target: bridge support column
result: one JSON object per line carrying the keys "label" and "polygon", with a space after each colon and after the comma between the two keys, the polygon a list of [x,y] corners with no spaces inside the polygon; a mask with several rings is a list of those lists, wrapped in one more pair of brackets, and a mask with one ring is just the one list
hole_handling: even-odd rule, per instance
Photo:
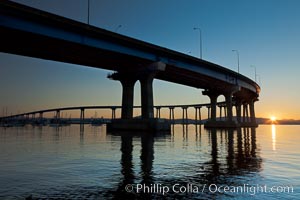
{"label": "bridge support column", "polygon": [[112,109],[112,115],[111,119],[115,119],[116,117],[116,108],[114,107],[110,108]]}
{"label": "bridge support column", "polygon": [[248,104],[249,103],[245,102],[243,104],[243,121],[244,123],[248,122]]}
{"label": "bridge support column", "polygon": [[83,124],[84,122],[85,117],[84,113],[84,109],[82,108],[81,107],[80,120],[80,124]]}
{"label": "bridge support column", "polygon": [[133,110],[134,92],[134,86],[136,81],[137,80],[128,78],[128,79],[124,77],[124,78],[120,80],[122,85],[122,105],[121,118],[124,119],[131,119],[133,116]]}
{"label": "bridge support column", "polygon": [[60,123],[60,110],[57,110],[56,112],[55,123],[58,124]]}
{"label": "bridge support column", "polygon": [[238,124],[241,124],[241,106],[242,104],[241,99],[236,99],[235,105],[236,109],[236,115]]}
{"label": "bridge support column", "polygon": [[228,88],[226,92],[224,94],[226,102],[227,119],[224,125],[227,128],[235,128],[240,126],[240,124],[235,121],[233,121],[233,95],[234,93],[239,91],[240,89],[240,87],[238,86],[233,86],[232,88]]}
{"label": "bridge support column", "polygon": [[205,128],[215,128],[219,127],[220,122],[217,122],[216,115],[217,117],[217,99],[220,94],[218,91],[210,90],[206,90],[202,92],[203,95],[207,95],[210,99],[210,117],[209,114],[209,105],[208,108],[208,121],[204,124]]}
{"label": "bridge support column", "polygon": [[223,106],[221,105],[219,106],[218,106],[220,111],[219,116],[219,120],[222,121],[222,110]]}
{"label": "bridge support column", "polygon": [[[237,86],[232,86],[234,87],[227,88],[223,93],[225,97],[226,103],[225,116],[227,116],[225,121],[220,121],[222,120],[217,121],[216,118],[217,98],[221,93],[220,91],[212,90],[207,90],[203,91],[203,95],[205,95],[209,96],[211,102],[210,107],[211,105],[211,116],[210,120],[207,121],[205,125],[206,128],[234,128],[238,127],[238,124],[234,121],[233,120],[232,101],[233,94],[238,91],[239,91],[239,87]],[[220,107],[220,120],[222,116],[222,110],[221,112],[222,107]]]}
{"label": "bridge support column", "polygon": [[37,122],[39,125],[45,124],[43,122],[43,112],[39,112],[39,118]]}
{"label": "bridge support column", "polygon": [[[195,122],[197,125],[200,121],[200,124],[202,119],[201,118],[201,106],[198,106],[193,108],[195,108]],[[199,120],[198,118],[199,115]]]}
{"label": "bridge support column", "polygon": [[39,115],[39,119],[42,120],[43,118],[43,112],[40,112]]}
{"label": "bridge support column", "polygon": [[182,122],[183,124],[187,124],[188,122],[188,112],[187,111],[188,107],[182,107]]}
{"label": "bridge support column", "polygon": [[161,107],[156,107],[156,118],[160,118],[161,117],[160,113]]}
{"label": "bridge support column", "polygon": [[227,115],[227,120],[228,122],[232,122],[233,120],[232,104],[232,93],[230,92],[231,93],[227,93],[225,96],[226,101]]}
{"label": "bridge support column", "polygon": [[207,106],[207,111],[208,111],[207,115],[207,119],[210,119],[211,117],[211,111],[210,113],[211,106]]}
{"label": "bridge support column", "polygon": [[250,115],[250,121],[251,125],[249,126],[255,126],[255,127],[257,126],[255,114],[254,102],[258,99],[254,98],[249,101]]}
{"label": "bridge support column", "polygon": [[142,114],[142,118],[145,119],[149,119],[154,118],[153,99],[153,81],[155,74],[155,72],[151,72],[146,74],[140,79],[141,89],[141,98]]}
{"label": "bridge support column", "polygon": [[174,113],[174,107],[169,107],[169,121],[170,119],[171,123],[174,123],[175,118]]}
{"label": "bridge support column", "polygon": [[[122,111],[120,120],[116,119],[112,120],[112,123],[107,127],[109,131],[126,131],[130,130],[147,131],[170,131],[170,124],[166,121],[159,120],[154,118],[153,93],[153,80],[157,72],[164,70],[166,65],[161,62],[156,62],[144,67],[136,70],[128,71],[124,71],[108,75],[108,78],[115,80],[119,80],[121,82],[123,91],[122,96]],[[142,119],[133,119],[133,115],[134,85],[137,80],[139,80],[141,85],[141,103]]]}
{"label": "bridge support column", "polygon": [[211,104],[210,102],[210,107],[211,105],[210,121],[211,121],[215,122],[216,120],[216,111],[217,103],[217,99],[220,94],[221,93],[219,93],[215,91],[210,90],[206,90],[202,92],[204,96],[205,95],[209,96]]}
{"label": "bridge support column", "polygon": [[133,115],[133,111],[134,95],[134,88],[135,82],[139,79],[135,76],[131,76],[133,72],[128,74],[126,73],[118,73],[120,72],[109,75],[108,78],[109,78],[113,80],[119,80],[122,86],[122,104],[121,115],[121,119],[132,119]]}

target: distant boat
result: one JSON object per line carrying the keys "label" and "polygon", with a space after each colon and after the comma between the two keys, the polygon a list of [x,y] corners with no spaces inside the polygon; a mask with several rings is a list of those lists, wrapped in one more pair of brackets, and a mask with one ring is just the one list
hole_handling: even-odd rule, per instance
{"label": "distant boat", "polygon": [[100,126],[106,123],[104,121],[101,117],[101,119],[94,119],[91,121],[91,125],[94,126]]}

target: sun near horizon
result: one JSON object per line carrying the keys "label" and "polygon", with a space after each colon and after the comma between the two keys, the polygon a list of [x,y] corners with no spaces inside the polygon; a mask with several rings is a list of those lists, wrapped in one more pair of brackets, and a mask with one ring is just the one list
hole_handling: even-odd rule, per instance
{"label": "sun near horizon", "polygon": [[270,119],[272,123],[275,123],[277,119],[276,116],[271,116]]}

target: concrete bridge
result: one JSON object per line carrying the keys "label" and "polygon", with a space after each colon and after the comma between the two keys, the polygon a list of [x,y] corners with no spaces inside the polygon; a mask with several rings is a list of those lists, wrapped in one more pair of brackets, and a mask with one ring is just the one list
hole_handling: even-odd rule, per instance
{"label": "concrete bridge", "polygon": [[[122,116],[117,116],[116,111],[122,109],[122,106],[77,106],[75,107],[64,107],[47,109],[5,116],[0,117],[0,125],[8,124],[14,125],[14,124],[18,125],[20,123],[32,123],[36,122],[38,126],[43,124],[41,123],[46,119],[45,114],[53,113],[53,120],[58,124],[60,123],[60,119],[63,119],[63,112],[68,111],[80,111],[80,116],[79,121],[75,122],[82,124],[86,123],[86,119],[85,111],[90,110],[111,110],[111,118],[107,121],[102,122],[106,124],[111,122],[111,121],[121,117]],[[178,123],[187,124],[191,122],[192,119],[194,124],[201,124],[206,121],[211,119],[211,104],[207,103],[205,104],[163,105],[153,106],[156,111],[155,118],[158,119],[167,119],[171,123]],[[220,122],[228,120],[228,116],[226,110],[226,102],[218,102],[217,106],[219,109],[219,114],[216,120]],[[243,127],[252,126],[248,111],[248,106],[244,107],[245,112],[241,120]],[[161,110],[163,109],[168,110],[169,114],[163,118],[161,115]],[[182,118],[175,118],[175,109],[180,110]],[[207,118],[203,120],[203,112],[207,112]],[[141,106],[134,106],[134,109],[141,109]],[[102,119],[95,117],[91,117],[89,119],[95,119],[93,120]],[[190,116],[188,114],[188,110],[192,109],[194,110],[189,112]],[[87,121],[91,124],[91,120]],[[234,107],[237,109],[237,106]],[[71,119],[68,120],[72,121]],[[237,121],[237,119],[234,120]]]}
{"label": "concrete bridge", "polygon": [[[153,94],[152,83],[155,78],[205,90],[201,94],[209,96],[211,109],[210,120],[206,123],[206,127],[237,127],[241,125],[241,119],[242,105],[249,106],[251,122],[252,126],[256,126],[254,102],[258,100],[260,89],[257,83],[242,75],[226,68],[200,59],[155,45],[118,34],[56,15],[8,1],[0,1],[0,19],[1,43],[0,48],[2,52],[76,64],[115,71],[107,77],[118,81],[122,84],[122,111],[120,120],[114,120],[113,127],[122,129],[127,124],[145,124],[146,129],[150,127],[160,130],[160,124],[155,122],[154,115]],[[132,121],[133,115],[133,94],[136,81],[141,81],[141,101],[142,119]],[[225,96],[226,104],[227,122],[221,123],[216,120],[217,104],[217,98],[221,95]],[[232,108],[234,101],[237,108],[237,122],[233,121],[233,115]]]}

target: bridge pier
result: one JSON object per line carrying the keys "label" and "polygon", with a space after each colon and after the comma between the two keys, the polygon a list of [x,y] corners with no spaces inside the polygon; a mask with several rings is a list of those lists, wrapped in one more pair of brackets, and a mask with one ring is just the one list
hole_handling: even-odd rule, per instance
{"label": "bridge pier", "polygon": [[141,91],[141,101],[142,109],[141,107],[142,115],[142,119],[150,119],[154,118],[153,101],[153,81],[155,74],[155,72],[147,72],[149,73],[145,73],[140,79]]}
{"label": "bridge pier", "polygon": [[160,118],[161,117],[160,113],[161,107],[156,107],[156,118]]}
{"label": "bridge pier", "polygon": [[222,118],[222,106],[218,106],[220,111],[219,115],[219,119],[221,122]]}
{"label": "bridge pier", "polygon": [[187,111],[188,107],[187,106],[183,106],[185,107],[182,107],[182,123],[184,124],[188,124],[188,112]]}
{"label": "bridge pier", "polygon": [[[254,102],[257,101],[257,98],[252,98],[245,100],[243,103],[243,119],[242,126],[249,127],[256,127],[258,126],[256,120],[255,113]],[[249,113],[250,111],[250,115],[249,117]]]}
{"label": "bridge pier", "polygon": [[80,124],[83,124],[84,123],[85,115],[85,111],[82,107],[80,110],[81,110],[80,117]]}
{"label": "bridge pier", "polygon": [[[165,70],[165,64],[161,62],[155,62],[141,70],[131,71],[124,71],[115,73],[108,76],[109,79],[121,81],[122,87],[122,104],[121,119],[114,119],[111,124],[107,127],[109,131],[126,131],[130,130],[143,131],[170,131],[170,124],[162,119],[154,119],[153,93],[153,80],[157,72]],[[141,88],[141,119],[133,119],[133,111],[134,89],[134,85],[137,80],[141,81],[140,82]]]}
{"label": "bridge pier", "polygon": [[232,104],[232,93],[230,92],[231,93],[227,93],[225,96],[226,103],[227,113],[227,120],[228,122],[232,122],[233,120]]}
{"label": "bridge pier", "polygon": [[223,126],[225,127],[223,128],[233,128],[240,127],[240,124],[233,120],[233,94],[239,91],[240,89],[240,87],[238,86],[234,86],[232,87],[227,89],[224,93],[226,104],[226,108],[225,110],[227,111],[226,116],[226,120]]}
{"label": "bridge pier", "polygon": [[247,123],[249,121],[248,118],[249,120],[248,115],[248,103],[245,101],[243,104],[243,123]]}
{"label": "bridge pier", "polygon": [[39,119],[42,120],[43,118],[43,112],[40,112],[39,115]]}
{"label": "bridge pier", "polygon": [[174,123],[175,119],[174,111],[175,107],[169,107],[169,119],[171,123]]}
{"label": "bridge pier", "polygon": [[220,93],[217,92],[212,90],[206,90],[202,92],[203,95],[207,95],[210,99],[210,106],[211,110],[210,115],[210,121],[215,122],[216,120],[216,111],[217,103],[217,99],[220,94]]}
{"label": "bridge pier", "polygon": [[56,113],[55,119],[55,123],[58,124],[60,123],[60,110],[57,110]]}
{"label": "bridge pier", "polygon": [[43,119],[43,112],[39,112],[39,117],[37,121],[35,122],[39,125],[43,125],[44,124]]}
{"label": "bridge pier", "polygon": [[112,116],[111,119],[115,119],[116,117],[116,108],[114,107],[111,108],[112,112]]}
{"label": "bridge pier", "polygon": [[208,110],[207,115],[207,119],[210,119],[211,117],[211,113],[210,115],[211,111],[210,113],[211,106],[206,106],[207,108],[207,112]]}
{"label": "bridge pier", "polygon": [[254,102],[257,100],[255,99],[251,99],[249,103],[250,113],[250,120],[251,124],[256,125],[256,119],[255,115]]}
{"label": "bridge pier", "polygon": [[226,114],[225,108],[226,110],[225,106],[221,105],[217,106],[219,107],[219,112],[220,110],[219,117],[219,121],[222,121],[222,111],[224,107],[224,116],[226,117],[226,115],[225,112]]}
{"label": "bridge pier", "polygon": [[[195,122],[197,125],[200,121],[200,125],[201,123],[201,119],[202,121],[201,116],[201,106],[198,106],[193,108],[195,108]],[[198,121],[198,115],[199,117],[199,122]]]}
{"label": "bridge pier", "polygon": [[122,101],[121,118],[124,119],[131,119],[133,116],[133,112],[134,94],[134,88],[135,82],[138,80],[134,77],[128,77],[128,75],[118,74],[117,74],[118,76],[116,80],[118,80],[121,82],[122,88]]}
{"label": "bridge pier", "polygon": [[233,111],[232,109],[233,105],[233,101],[232,99],[235,92],[239,91],[239,87],[235,86],[231,88],[226,89],[223,93],[225,97],[225,102],[226,106],[224,108],[226,118],[225,122],[221,120],[222,116],[222,104],[220,107],[220,120],[217,121],[216,112],[217,114],[217,100],[218,96],[222,94],[222,93],[216,90],[206,90],[202,92],[203,95],[207,95],[210,99],[210,106],[211,108],[210,119],[208,115],[208,120],[205,124],[206,129],[207,128],[234,128],[239,127],[239,123],[238,125],[233,119]]}
{"label": "bridge pier", "polygon": [[235,101],[236,112],[236,116],[238,124],[241,124],[241,107],[242,103],[241,99],[237,98]]}
{"label": "bridge pier", "polygon": [[210,99],[210,106],[207,106],[208,110],[208,120],[205,124],[204,126],[207,128],[209,128],[216,127],[218,124],[216,120],[217,106],[217,99],[220,94],[216,91],[212,90],[206,90],[202,92],[203,95],[207,95]]}

